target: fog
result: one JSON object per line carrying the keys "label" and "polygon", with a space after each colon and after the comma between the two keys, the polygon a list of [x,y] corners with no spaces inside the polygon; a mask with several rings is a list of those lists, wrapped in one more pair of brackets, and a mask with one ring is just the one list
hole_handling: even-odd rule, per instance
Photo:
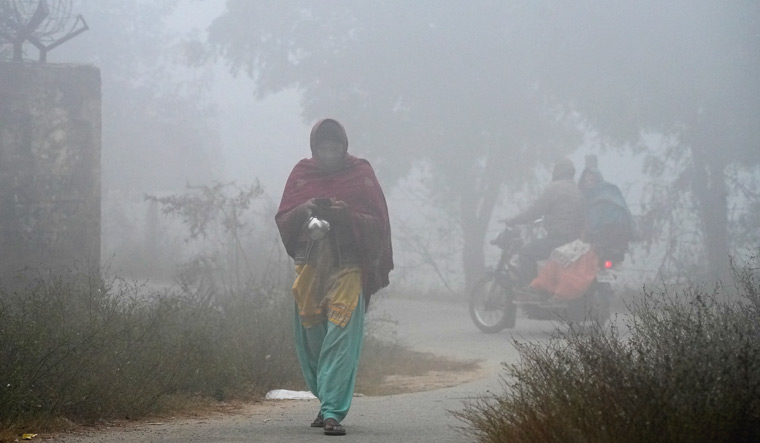
{"label": "fog", "polygon": [[[213,182],[262,183],[264,193],[252,210],[253,249],[262,253],[261,262],[282,256],[272,252],[276,241],[273,217],[286,177],[298,159],[309,156],[308,136],[313,121],[329,115],[343,121],[349,134],[349,151],[372,162],[388,197],[393,229],[396,271],[390,276],[395,285],[420,291],[460,292],[467,280],[493,261],[497,252],[486,244],[499,228],[498,221],[526,207],[549,181],[551,165],[557,157],[570,156],[580,173],[585,154],[597,154],[606,179],[620,186],[637,221],[640,239],[622,268],[633,285],[659,276],[720,270],[729,254],[744,257],[756,251],[760,234],[760,136],[760,6],[755,2],[659,1],[345,2],[214,0],[147,1],[73,0],[72,11],[84,17],[91,29],[49,53],[49,62],[94,64],[101,69],[103,88],[103,253],[120,271],[140,277],[140,262],[151,210],[143,195],[171,195]],[[166,270],[190,258],[199,247],[185,241],[180,221],[160,218]]]}

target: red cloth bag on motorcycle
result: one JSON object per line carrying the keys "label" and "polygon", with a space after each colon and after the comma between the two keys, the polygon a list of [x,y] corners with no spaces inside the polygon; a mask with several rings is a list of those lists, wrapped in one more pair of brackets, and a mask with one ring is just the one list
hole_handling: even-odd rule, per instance
{"label": "red cloth bag on motorcycle", "polygon": [[598,268],[598,257],[591,245],[580,240],[576,240],[554,249],[550,256],[539,269],[538,275],[531,283],[531,287],[549,292],[558,299],[567,301],[579,298],[587,291],[596,276]]}

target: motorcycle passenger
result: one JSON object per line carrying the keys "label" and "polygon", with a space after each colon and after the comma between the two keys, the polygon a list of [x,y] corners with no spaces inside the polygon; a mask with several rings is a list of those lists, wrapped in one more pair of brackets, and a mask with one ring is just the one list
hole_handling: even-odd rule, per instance
{"label": "motorcycle passenger", "polygon": [[587,201],[587,207],[586,226],[584,232],[584,239],[593,245],[604,257],[616,262],[621,262],[634,235],[633,219],[627,204],[619,188],[613,184],[605,181],[599,169],[596,156],[591,155],[586,157],[586,165],[579,179],[579,186]]}
{"label": "motorcycle passenger", "polygon": [[[518,259],[520,270],[520,280],[522,284],[527,286],[537,275],[537,262],[548,258],[552,250],[557,247],[580,238],[585,224],[585,198],[574,181],[575,168],[571,160],[567,158],[559,158],[554,165],[551,183],[546,187],[536,201],[525,211],[505,221],[509,224],[526,224],[543,217],[543,225],[546,231],[546,236],[525,244],[519,253]],[[535,300],[543,300],[541,294],[530,291],[521,298]]]}

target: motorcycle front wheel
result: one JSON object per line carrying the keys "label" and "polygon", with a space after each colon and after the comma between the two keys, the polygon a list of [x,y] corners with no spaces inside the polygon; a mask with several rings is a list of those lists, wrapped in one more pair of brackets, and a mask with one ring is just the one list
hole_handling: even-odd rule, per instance
{"label": "motorcycle front wheel", "polygon": [[488,273],[474,285],[470,295],[469,306],[470,317],[478,329],[486,333],[496,333],[506,329],[514,328],[516,316],[516,306],[513,302],[515,297],[510,289],[499,283],[494,273]]}

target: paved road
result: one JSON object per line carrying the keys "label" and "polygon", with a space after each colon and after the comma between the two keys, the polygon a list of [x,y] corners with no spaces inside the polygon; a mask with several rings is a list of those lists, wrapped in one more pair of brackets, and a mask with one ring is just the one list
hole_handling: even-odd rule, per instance
{"label": "paved road", "polygon": [[[472,440],[455,429],[460,423],[447,412],[462,409],[464,402],[490,391],[500,392],[499,375],[502,361],[516,362],[518,356],[509,339],[514,335],[529,340],[545,340],[554,326],[549,322],[537,322],[518,317],[516,331],[487,335],[477,330],[468,317],[466,304],[458,303],[395,299],[387,298],[381,301],[382,295],[375,298],[369,315],[381,318],[391,317],[398,322],[397,329],[399,339],[417,350],[464,359],[478,359],[484,368],[483,378],[453,387],[431,391],[380,397],[356,397],[348,416],[343,422],[349,434],[343,440],[362,443],[398,442],[441,443],[460,443]],[[235,414],[191,420],[181,420],[85,435],[63,435],[53,441],[77,443],[112,442],[255,442],[280,443],[322,441],[339,438],[325,436],[320,429],[307,426],[318,411],[318,402],[314,400],[303,401],[279,400],[265,402]]]}

